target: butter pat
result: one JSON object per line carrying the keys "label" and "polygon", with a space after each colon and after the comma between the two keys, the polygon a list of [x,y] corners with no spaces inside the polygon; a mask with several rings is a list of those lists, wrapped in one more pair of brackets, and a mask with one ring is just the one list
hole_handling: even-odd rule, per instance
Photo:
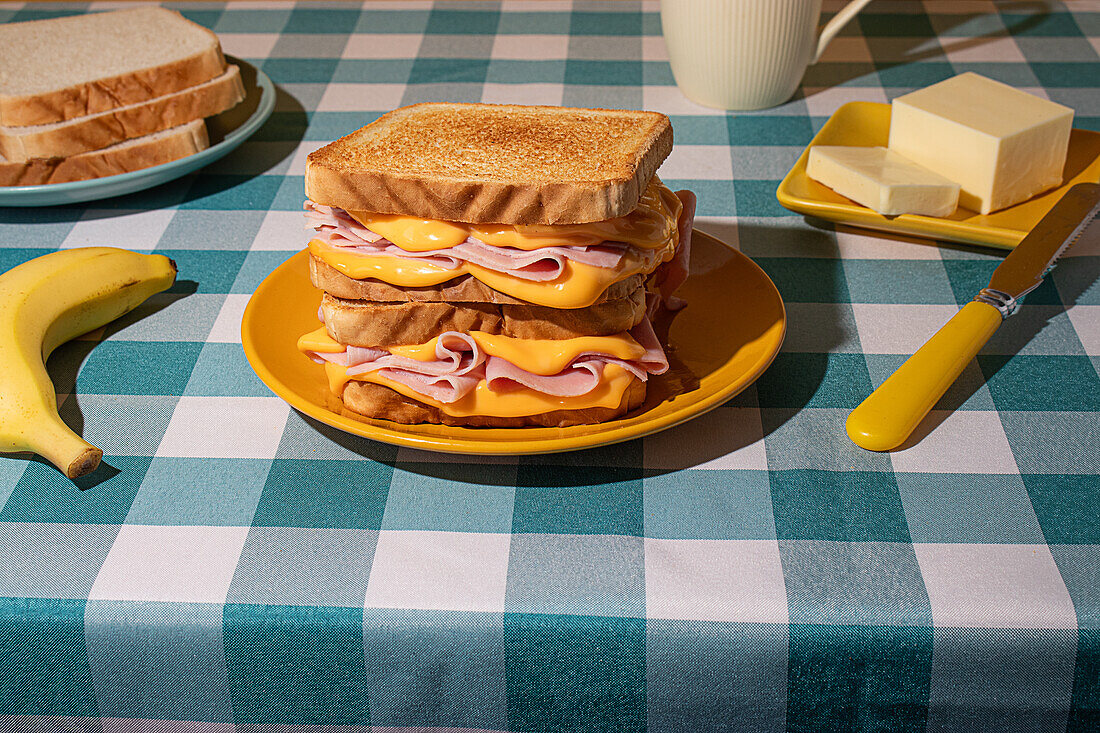
{"label": "butter pat", "polygon": [[897,153],[881,147],[814,146],[810,150],[807,168],[807,175],[859,204],[885,215],[918,214],[933,216],[948,216],[956,209],[960,191],[959,185],[927,169],[913,163]]}
{"label": "butter pat", "polygon": [[1073,115],[1072,109],[1031,95],[999,82],[968,72],[893,100],[889,139],[889,149],[960,184],[960,205],[985,214],[1013,205],[1061,184]]}

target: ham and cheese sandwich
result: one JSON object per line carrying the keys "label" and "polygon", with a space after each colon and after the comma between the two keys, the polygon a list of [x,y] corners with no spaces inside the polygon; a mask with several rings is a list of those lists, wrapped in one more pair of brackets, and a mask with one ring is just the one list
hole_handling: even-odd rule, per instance
{"label": "ham and cheese sandwich", "polygon": [[654,174],[672,147],[669,119],[658,113],[466,104],[424,104],[400,109],[308,156],[306,179],[311,282],[323,290],[319,328],[299,339],[299,348],[323,366],[330,388],[355,413],[396,422],[502,427],[575,425],[611,420],[641,405],[648,378],[669,368],[649,317],[659,306],[679,307],[672,293],[685,278],[695,197],[686,191],[674,195]]}

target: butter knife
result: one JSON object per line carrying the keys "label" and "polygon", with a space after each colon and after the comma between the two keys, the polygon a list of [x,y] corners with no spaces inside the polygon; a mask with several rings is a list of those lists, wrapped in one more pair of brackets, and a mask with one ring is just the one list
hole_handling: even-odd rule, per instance
{"label": "butter knife", "polygon": [[1073,186],[996,268],[988,286],[954,316],[876,390],[851,412],[846,423],[847,434],[855,444],[868,450],[888,451],[901,445],[1005,319],[1019,308],[1019,299],[1038,286],[1060,256],[1100,212],[1100,184],[1082,183]]}

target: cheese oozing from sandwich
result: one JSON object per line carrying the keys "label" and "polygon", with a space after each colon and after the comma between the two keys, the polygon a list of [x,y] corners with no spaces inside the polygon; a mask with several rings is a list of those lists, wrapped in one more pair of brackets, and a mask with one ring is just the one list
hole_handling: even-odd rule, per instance
{"label": "cheese oozing from sandwich", "polygon": [[558,340],[530,340],[478,332],[447,332],[423,344],[374,348],[348,347],[332,339],[323,327],[300,337],[297,348],[325,365],[330,387],[338,396],[351,379],[380,384],[456,417],[479,415],[518,417],[555,411],[617,406],[632,381],[667,371],[668,362],[647,318],[629,333]]}
{"label": "cheese oozing from sandwich", "polygon": [[311,254],[353,280],[372,278],[400,287],[422,287],[440,284],[466,274],[501,292],[535,304],[559,308],[580,308],[592,305],[611,284],[638,274],[648,274],[675,256],[680,239],[679,220],[684,208],[681,199],[654,176],[635,209],[625,216],[595,223],[537,226],[457,223],[395,215],[335,210],[307,202],[309,225],[320,233],[308,243]]}

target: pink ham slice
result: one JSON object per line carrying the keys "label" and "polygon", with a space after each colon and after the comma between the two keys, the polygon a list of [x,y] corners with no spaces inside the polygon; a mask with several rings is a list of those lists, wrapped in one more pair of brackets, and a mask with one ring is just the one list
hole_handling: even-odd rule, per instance
{"label": "pink ham slice", "polygon": [[344,352],[332,353],[309,352],[314,361],[327,361],[346,367],[348,375],[352,376],[374,371],[419,393],[445,403],[455,402],[473,390],[481,380],[485,380],[490,390],[496,392],[508,392],[523,386],[550,395],[562,397],[585,395],[598,385],[605,366],[612,363],[619,365],[644,382],[650,374],[660,374],[667,370],[668,363],[648,319],[644,320],[630,332],[646,352],[637,359],[625,360],[594,352],[582,353],[566,369],[555,375],[537,375],[499,357],[486,356],[470,335],[457,332],[447,332],[441,335],[437,344],[435,361],[422,361],[395,355],[385,350],[349,347]]}

